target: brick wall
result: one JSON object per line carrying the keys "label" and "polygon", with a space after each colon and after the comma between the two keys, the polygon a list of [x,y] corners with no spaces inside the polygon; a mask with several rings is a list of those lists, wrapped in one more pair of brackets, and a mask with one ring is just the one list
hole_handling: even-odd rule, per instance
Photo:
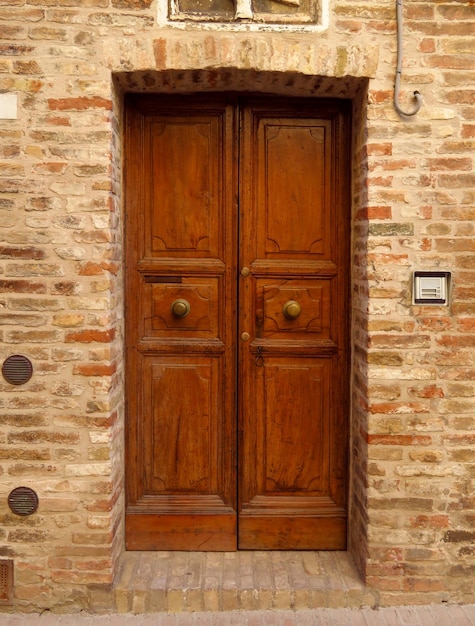
{"label": "brick wall", "polygon": [[[424,95],[424,107],[417,117],[406,123],[397,123],[391,107],[391,71],[383,66],[377,80],[372,81],[368,94],[368,206],[368,232],[365,264],[367,283],[367,321],[364,351],[368,365],[366,385],[366,439],[368,447],[368,517],[369,555],[366,581],[378,587],[385,599],[403,591],[407,602],[424,592],[426,601],[449,599],[463,600],[473,594],[474,555],[473,546],[473,500],[474,384],[474,281],[475,258],[472,238],[475,230],[473,155],[474,75],[473,41],[475,10],[473,3],[407,2],[405,14],[406,34],[404,92],[418,88]],[[418,269],[452,271],[452,299],[450,307],[411,306],[411,272]]]}
{"label": "brick wall", "polygon": [[[425,103],[417,117],[401,121],[392,106],[396,45],[393,0],[331,1],[329,28],[319,33],[195,26],[186,30],[156,24],[158,5],[150,0],[0,0],[0,91],[18,96],[18,119],[0,120],[0,360],[19,352],[32,360],[35,374],[26,385],[12,386],[0,378],[0,556],[15,559],[15,608],[23,610],[58,607],[64,610],[90,606],[92,590],[111,584],[123,542],[123,334],[121,154],[121,104],[123,91],[184,92],[210,90],[249,90],[296,95],[348,97],[354,99],[353,236],[353,341],[350,548],[366,581],[380,591],[382,602],[473,599],[475,499],[474,495],[475,439],[475,298],[474,49],[475,10],[472,1],[405,0],[404,69],[400,105],[410,109],[413,89],[420,89]],[[420,268],[452,271],[452,291],[450,307],[420,307],[411,305],[411,275]],[[24,519],[10,513],[7,494],[19,484],[35,488],[40,498],[38,513]]]}

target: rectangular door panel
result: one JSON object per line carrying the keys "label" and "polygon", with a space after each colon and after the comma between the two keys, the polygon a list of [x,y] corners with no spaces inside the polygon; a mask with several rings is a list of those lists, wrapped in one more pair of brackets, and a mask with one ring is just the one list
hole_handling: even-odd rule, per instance
{"label": "rectangular door panel", "polygon": [[[256,495],[282,495],[291,494],[319,495],[327,492],[326,485],[328,473],[328,417],[329,409],[327,396],[330,380],[328,362],[322,361],[318,363],[311,359],[285,359],[285,365],[270,356],[264,359],[257,385],[257,396],[256,409],[259,415],[263,415],[262,431],[257,433],[258,439],[258,447],[256,457],[257,473]],[[305,395],[294,392],[306,388]]]}
{"label": "rectangular door panel", "polygon": [[[172,338],[215,339],[224,339],[224,319],[219,314],[219,305],[224,302],[223,281],[221,276],[192,277],[180,276],[175,278],[175,282],[162,282],[151,284],[148,288],[151,307],[150,313],[145,318],[144,338],[160,338],[165,341]],[[177,306],[179,315],[175,312]]]}
{"label": "rectangular door panel", "polygon": [[261,235],[258,244],[258,256],[264,258],[290,258],[295,255],[299,258],[328,258],[328,243],[327,239],[328,217],[324,210],[330,199],[328,175],[328,161],[330,126],[328,121],[287,114],[283,120],[273,113],[256,111],[254,123],[255,127],[254,148],[257,159],[256,167],[257,201],[257,221]]}
{"label": "rectangular door panel", "polygon": [[[331,422],[332,372],[333,366],[332,359],[296,358],[283,358],[265,355],[253,385],[255,401],[251,403],[255,413],[249,413],[243,424],[243,454],[245,459],[254,458],[252,469],[243,462],[242,471],[248,470],[242,487],[239,523],[239,547],[249,549],[317,549],[343,549],[346,544],[346,510],[339,491],[335,489],[330,476],[333,454],[334,426]],[[321,528],[332,530],[328,536],[322,536]],[[251,431],[255,437],[248,436]]]}
{"label": "rectangular door panel", "polygon": [[[137,461],[141,469],[141,478],[136,488],[134,502],[129,503],[128,512],[127,535],[129,547],[143,545],[153,537],[153,549],[175,549],[166,547],[172,528],[183,537],[174,540],[168,546],[176,545],[180,540],[183,549],[198,549],[198,544],[207,545],[206,549],[236,549],[236,515],[234,510],[233,495],[227,498],[224,489],[230,459],[227,456],[227,442],[222,431],[225,384],[223,380],[222,356],[203,357],[190,355],[181,357],[149,355],[143,358],[142,376],[144,381],[139,407],[142,418],[137,427]],[[135,538],[136,527],[147,528],[146,537]],[[190,524],[193,519],[195,533],[190,533]],[[174,523],[167,521],[167,516],[176,519]]]}
{"label": "rectangular door panel", "polygon": [[221,258],[224,243],[220,237],[220,224],[222,220],[223,196],[222,178],[223,174],[221,153],[222,145],[222,117],[218,115],[195,114],[191,111],[186,115],[175,115],[168,109],[147,117],[145,128],[145,158],[149,160],[150,176],[146,190],[146,201],[151,209],[147,214],[146,231],[146,253],[152,257],[163,257],[194,258],[198,257]]}
{"label": "rectangular door panel", "polygon": [[331,301],[332,283],[330,277],[321,277],[317,279],[297,279],[277,278],[271,279],[267,278],[256,278],[256,338],[312,342],[327,342],[331,340]]}
{"label": "rectangular door panel", "polygon": [[222,403],[219,398],[223,386],[218,375],[218,363],[216,359],[190,357],[182,360],[150,357],[148,367],[152,372],[144,371],[145,380],[150,382],[145,389],[144,406],[144,438],[150,445],[144,445],[145,460],[144,465],[148,475],[145,480],[145,494],[216,494],[218,482],[216,473],[221,465],[216,438],[220,416],[218,410]]}
{"label": "rectangular door panel", "polygon": [[342,509],[340,515],[336,516],[334,510],[327,516],[323,511],[317,516],[313,516],[294,518],[287,515],[281,516],[275,515],[251,516],[241,515],[239,525],[239,549],[258,550],[345,550],[347,529],[346,518],[346,511]]}
{"label": "rectangular door panel", "polygon": [[236,516],[233,510],[229,514],[217,513],[196,515],[187,513],[183,514],[164,515],[159,512],[139,515],[129,512],[127,518],[127,550],[144,550],[145,544],[152,550],[203,551],[236,551]]}

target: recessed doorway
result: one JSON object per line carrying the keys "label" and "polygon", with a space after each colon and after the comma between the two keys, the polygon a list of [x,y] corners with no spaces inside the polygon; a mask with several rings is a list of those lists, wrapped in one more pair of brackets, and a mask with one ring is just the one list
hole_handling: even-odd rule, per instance
{"label": "recessed doorway", "polygon": [[201,550],[270,549],[345,550],[347,533],[349,381],[349,156],[350,150],[348,101],[310,98],[238,97],[225,95],[176,97],[134,95],[126,98],[126,383],[127,405],[126,436],[126,543],[131,550]]}

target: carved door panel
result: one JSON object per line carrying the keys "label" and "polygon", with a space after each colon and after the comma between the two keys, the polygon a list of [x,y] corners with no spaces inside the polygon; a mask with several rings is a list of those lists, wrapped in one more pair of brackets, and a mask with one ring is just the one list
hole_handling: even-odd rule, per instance
{"label": "carved door panel", "polygon": [[128,549],[232,550],[237,549],[343,549],[346,541],[346,497],[348,332],[347,127],[345,107],[335,102],[220,98],[166,98],[131,96],[126,105],[126,382],[127,386],[126,471],[127,494],[126,535]]}

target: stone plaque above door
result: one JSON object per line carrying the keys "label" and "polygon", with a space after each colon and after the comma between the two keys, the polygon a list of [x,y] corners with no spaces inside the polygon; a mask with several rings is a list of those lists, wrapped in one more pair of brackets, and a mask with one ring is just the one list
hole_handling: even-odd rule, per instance
{"label": "stone plaque above door", "polygon": [[315,25],[320,23],[321,12],[320,8],[321,0],[169,0],[169,18],[173,20],[201,22],[221,22],[239,24],[297,24]]}

